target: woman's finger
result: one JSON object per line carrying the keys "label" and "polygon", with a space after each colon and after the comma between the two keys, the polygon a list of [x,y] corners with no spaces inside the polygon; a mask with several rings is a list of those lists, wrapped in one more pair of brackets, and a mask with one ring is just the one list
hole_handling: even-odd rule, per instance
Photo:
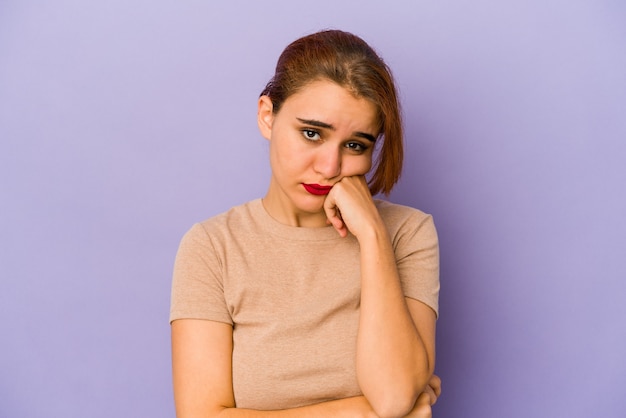
{"label": "woman's finger", "polygon": [[430,395],[424,391],[418,398],[413,409],[405,418],[432,418],[432,411],[430,403]]}
{"label": "woman's finger", "polygon": [[324,203],[323,208],[325,212],[327,218],[327,222],[331,224],[335,228],[339,234],[343,237],[347,236],[348,231],[344,222],[341,216],[341,212],[337,206],[331,191],[331,192],[327,197]]}

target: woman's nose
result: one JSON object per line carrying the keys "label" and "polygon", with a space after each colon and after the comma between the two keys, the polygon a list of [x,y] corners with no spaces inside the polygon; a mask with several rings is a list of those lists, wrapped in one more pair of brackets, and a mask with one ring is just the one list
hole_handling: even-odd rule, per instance
{"label": "woman's nose", "polygon": [[318,150],[318,153],[316,157],[314,169],[326,179],[332,179],[338,176],[341,171],[341,151],[335,147],[330,146],[326,147],[321,146]]}

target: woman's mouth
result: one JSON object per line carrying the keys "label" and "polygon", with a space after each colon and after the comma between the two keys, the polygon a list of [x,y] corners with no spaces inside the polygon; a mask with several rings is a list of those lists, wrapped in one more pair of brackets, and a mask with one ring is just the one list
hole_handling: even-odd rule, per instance
{"label": "woman's mouth", "polygon": [[332,186],[324,186],[316,184],[304,184],[303,182],[303,186],[308,193],[315,195],[327,195],[330,191],[332,188]]}

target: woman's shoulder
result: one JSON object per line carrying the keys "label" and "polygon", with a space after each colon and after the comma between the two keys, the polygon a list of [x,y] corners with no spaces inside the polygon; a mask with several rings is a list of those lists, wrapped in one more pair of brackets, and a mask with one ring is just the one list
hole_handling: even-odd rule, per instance
{"label": "woman's shoulder", "polygon": [[261,203],[259,198],[233,207],[223,212],[196,223],[191,227],[187,233],[198,236],[212,236],[227,235],[235,231],[240,231],[245,230],[255,223],[258,223],[258,214]]}
{"label": "woman's shoulder", "polygon": [[218,226],[226,223],[241,222],[252,219],[256,219],[256,216],[262,204],[260,199],[255,199],[239,205],[234,206],[227,210],[216,215],[210,217],[200,222],[201,225],[209,226],[214,225]]}
{"label": "woman's shoulder", "polygon": [[381,215],[386,222],[402,222],[411,221],[420,223],[428,219],[432,219],[432,215],[413,207],[395,203],[380,199],[374,199],[375,203]]}
{"label": "woman's shoulder", "polygon": [[376,199],[375,202],[381,216],[386,225],[389,232],[394,239],[403,236],[418,236],[428,239],[436,239],[436,231],[432,215],[416,208],[387,201]]}
{"label": "woman's shoulder", "polygon": [[410,254],[427,254],[422,251],[432,252],[436,253],[439,241],[437,232],[432,215],[421,210],[409,206],[391,203],[387,201],[377,200],[376,204],[389,233],[397,256],[402,259]]}

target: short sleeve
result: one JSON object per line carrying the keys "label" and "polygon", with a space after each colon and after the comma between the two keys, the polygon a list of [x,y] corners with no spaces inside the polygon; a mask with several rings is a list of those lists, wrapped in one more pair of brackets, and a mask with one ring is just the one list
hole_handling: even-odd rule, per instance
{"label": "short sleeve", "polygon": [[438,237],[432,216],[415,210],[399,227],[394,238],[394,245],[398,269],[401,283],[405,296],[418,300],[428,305],[438,316],[438,300],[440,287],[439,276],[439,252]]}
{"label": "short sleeve", "polygon": [[179,319],[204,319],[233,324],[232,319],[225,303],[220,255],[213,244],[209,235],[202,224],[196,224],[186,233],[182,239],[175,259],[172,285],[170,315],[170,322]]}

